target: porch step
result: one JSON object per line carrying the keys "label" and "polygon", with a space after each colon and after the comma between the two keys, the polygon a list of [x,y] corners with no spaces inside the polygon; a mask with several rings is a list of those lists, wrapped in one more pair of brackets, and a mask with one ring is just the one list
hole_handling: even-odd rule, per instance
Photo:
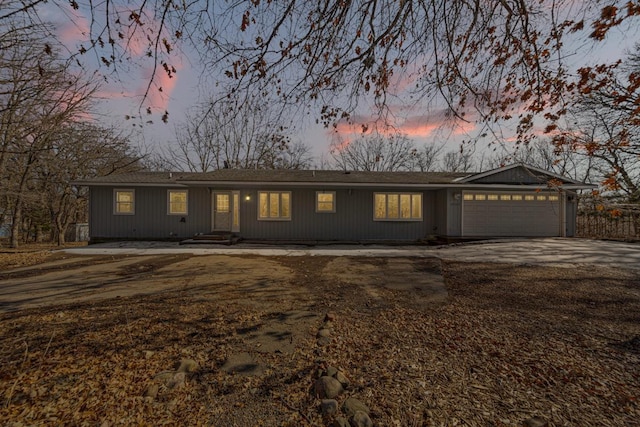
{"label": "porch step", "polygon": [[187,239],[180,242],[179,245],[188,244],[224,244],[229,245],[237,243],[240,239],[232,233],[226,232],[210,232],[212,233],[194,235],[191,239]]}
{"label": "porch step", "polygon": [[192,237],[192,239],[197,240],[228,240],[232,237],[232,233],[213,233],[209,234],[199,234]]}

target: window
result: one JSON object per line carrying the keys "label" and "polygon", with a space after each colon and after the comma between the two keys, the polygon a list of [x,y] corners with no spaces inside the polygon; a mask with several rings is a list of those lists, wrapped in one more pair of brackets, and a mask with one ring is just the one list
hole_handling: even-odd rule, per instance
{"label": "window", "polygon": [[486,200],[486,195],[484,194],[476,194],[475,196],[475,200],[482,200],[482,201]]}
{"label": "window", "polygon": [[331,192],[318,191],[316,194],[316,213],[336,213],[335,200],[335,196],[336,196],[335,192]]}
{"label": "window", "polygon": [[240,195],[239,191],[235,191],[232,193],[233,201],[233,205],[232,228],[232,232],[240,232]]}
{"label": "window", "polygon": [[544,195],[538,195],[537,197],[536,195],[536,200],[541,201],[542,201],[546,200],[546,196]]}
{"label": "window", "polygon": [[511,200],[516,201],[521,201],[523,200],[523,196],[518,194],[515,194],[511,196]]}
{"label": "window", "polygon": [[216,196],[216,212],[223,213],[229,213],[230,211],[230,198],[229,194],[221,193],[217,193]]}
{"label": "window", "polygon": [[374,220],[422,220],[422,194],[418,193],[374,193]]}
{"label": "window", "polygon": [[259,206],[258,219],[265,220],[291,220],[290,205],[291,192],[258,192]]}
{"label": "window", "polygon": [[556,195],[549,195],[548,198],[549,201],[558,201],[559,199],[560,198]]}
{"label": "window", "polygon": [[475,195],[471,194],[466,193],[465,195],[464,193],[463,200],[468,201],[474,200],[474,196]]}
{"label": "window", "polygon": [[489,194],[487,197],[487,199],[493,201],[498,200],[498,195],[494,194]]}
{"label": "window", "polygon": [[114,214],[133,215],[135,212],[135,191],[131,189],[132,190],[114,190]]}
{"label": "window", "polygon": [[188,211],[188,190],[168,190],[168,215],[187,215]]}
{"label": "window", "polygon": [[506,194],[502,194],[501,196],[500,194],[500,200],[505,201],[511,200],[511,195]]}
{"label": "window", "polygon": [[535,198],[535,196],[531,195],[525,195],[524,197],[526,201],[533,201]]}

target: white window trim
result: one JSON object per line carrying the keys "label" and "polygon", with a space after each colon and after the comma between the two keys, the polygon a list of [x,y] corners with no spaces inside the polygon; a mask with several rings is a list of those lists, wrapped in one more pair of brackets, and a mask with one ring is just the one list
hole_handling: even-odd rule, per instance
{"label": "white window trim", "polygon": [[[257,191],[257,216],[259,221],[291,221],[291,217],[292,203],[291,191],[274,191]],[[264,193],[268,195],[274,193],[278,193],[279,213],[283,212],[282,211],[282,194],[289,194],[289,216],[287,217],[280,216],[276,217],[260,217],[260,195]],[[271,197],[267,196],[267,201],[269,204],[267,208],[268,213],[270,210],[270,198]]]}
{"label": "white window trim", "polygon": [[[325,213],[335,213],[336,211],[336,192],[334,191],[316,191],[315,208],[315,212],[318,213],[324,214]],[[320,210],[319,207],[319,203],[318,196],[321,194],[332,194],[332,209],[330,210]]]}
{"label": "white window trim", "polygon": [[[136,205],[136,200],[135,189],[119,188],[113,190],[113,215],[135,215]],[[132,212],[118,212],[118,201],[117,196],[119,192],[128,192],[132,193]]]}
{"label": "white window trim", "polygon": [[[178,189],[168,189],[167,192],[167,215],[174,216],[187,216],[189,211],[189,194],[188,190]],[[183,212],[179,213],[171,212],[171,200],[170,196],[172,192],[182,192],[186,193],[186,212],[182,213]]]}
{"label": "white window trim", "polygon": [[[424,199],[424,194],[420,192],[373,192],[373,221],[394,222],[418,222],[423,220],[424,216],[424,205],[423,207]],[[391,195],[408,195],[410,196],[419,195],[421,204],[420,208],[420,212],[421,216],[418,218],[413,217],[407,218],[397,217],[399,218],[376,218],[376,204],[375,200],[377,194],[382,194],[386,196]],[[411,216],[413,213],[413,197],[409,197],[411,201],[410,212]],[[399,198],[399,204],[400,202],[400,196]],[[388,212],[385,213],[388,215]]]}

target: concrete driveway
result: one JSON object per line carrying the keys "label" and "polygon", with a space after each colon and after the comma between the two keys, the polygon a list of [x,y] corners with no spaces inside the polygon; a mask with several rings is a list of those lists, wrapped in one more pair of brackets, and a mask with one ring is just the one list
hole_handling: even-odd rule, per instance
{"label": "concrete driveway", "polygon": [[538,239],[514,239],[494,240],[444,246],[390,246],[368,245],[337,245],[317,246],[289,245],[283,246],[240,244],[229,246],[180,245],[166,242],[117,242],[91,245],[87,247],[64,249],[67,253],[82,255],[99,255],[120,254],[141,255],[182,254],[207,255],[212,254],[278,256],[353,256],[376,257],[437,257],[441,259],[475,262],[498,262],[522,264],[539,264],[561,266],[571,266],[579,264],[588,264],[633,269],[640,269],[640,244],[610,241],[570,238],[542,238]]}

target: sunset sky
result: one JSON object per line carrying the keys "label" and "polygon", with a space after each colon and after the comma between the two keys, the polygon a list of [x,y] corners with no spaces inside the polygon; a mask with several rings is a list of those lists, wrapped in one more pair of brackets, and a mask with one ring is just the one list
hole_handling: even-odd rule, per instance
{"label": "sunset sky", "polygon": [[[138,130],[137,141],[148,148],[160,145],[171,145],[174,139],[174,127],[184,118],[184,112],[209,94],[208,86],[201,81],[201,69],[194,55],[174,53],[172,64],[178,72],[171,79],[161,68],[157,69],[146,99],[142,101],[153,72],[153,62],[144,58],[144,43],[133,36],[127,46],[127,54],[132,60],[118,65],[118,73],[114,75],[110,70],[103,66],[98,69],[107,77],[100,94],[101,102],[101,119],[107,123]],[[471,114],[469,122],[448,120],[442,107],[420,103],[408,104],[404,103],[405,88],[414,83],[407,76],[399,76],[395,83],[397,97],[391,101],[392,127],[414,139],[418,145],[448,141],[452,150],[460,141],[477,136],[480,131]],[[318,158],[323,155],[327,157],[330,143],[336,135],[344,142],[359,137],[363,125],[370,129],[375,128],[373,110],[363,104],[352,118],[352,124],[341,123],[334,129],[326,129],[315,123],[314,111],[309,115],[307,120],[299,120],[296,130],[297,138],[312,147],[313,154]],[[624,33],[615,28],[605,42],[592,49],[581,47],[579,54],[569,59],[580,65],[619,58],[624,50],[631,48],[638,37],[638,29],[621,28]],[[63,43],[73,52],[86,40],[89,32],[89,22],[85,15],[75,12],[65,5],[62,9],[49,8],[45,19],[54,23]],[[85,57],[89,64],[100,62],[94,53],[88,52]],[[161,117],[165,110],[169,112],[169,123],[163,123]],[[504,139],[509,140],[509,124],[506,124]],[[147,107],[151,107],[153,114],[149,116],[144,112]],[[154,23],[149,21],[147,30],[152,30]],[[125,121],[125,116],[136,117]],[[576,43],[586,43],[577,39]],[[491,142],[488,138],[484,144]]]}

